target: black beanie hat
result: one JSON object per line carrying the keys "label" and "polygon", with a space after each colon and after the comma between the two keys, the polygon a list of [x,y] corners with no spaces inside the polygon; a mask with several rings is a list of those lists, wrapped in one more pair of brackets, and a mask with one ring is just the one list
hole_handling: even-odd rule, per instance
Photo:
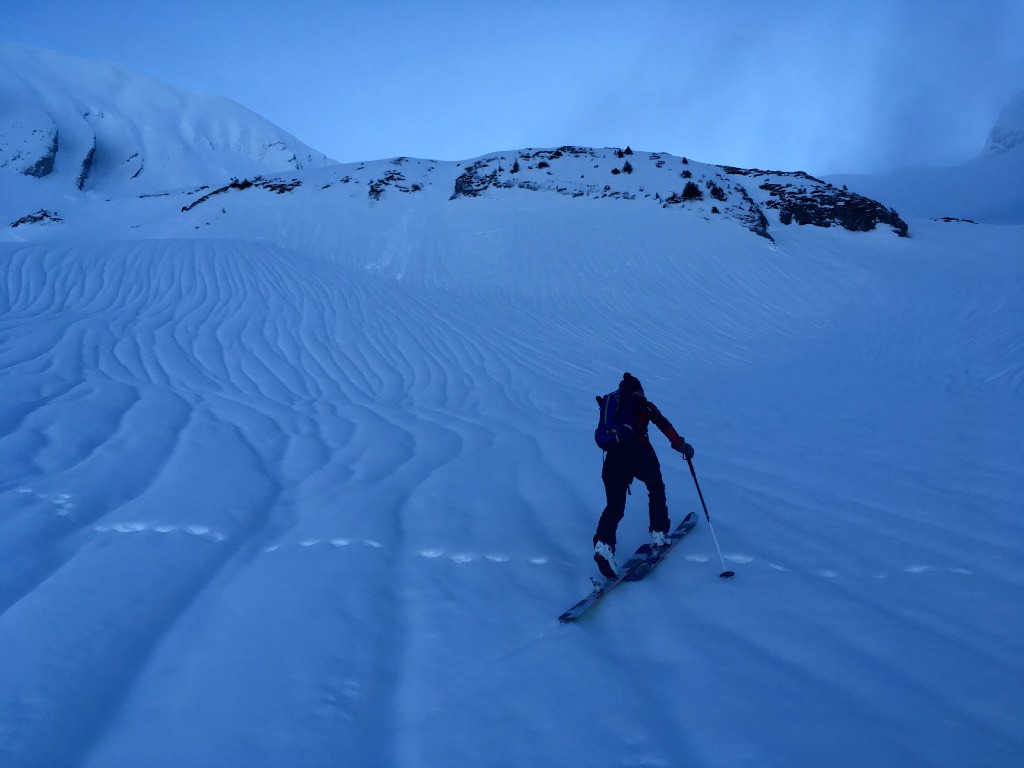
{"label": "black beanie hat", "polygon": [[623,373],[623,378],[618,387],[619,391],[626,392],[638,392],[643,394],[643,388],[639,380],[633,376],[629,372]]}

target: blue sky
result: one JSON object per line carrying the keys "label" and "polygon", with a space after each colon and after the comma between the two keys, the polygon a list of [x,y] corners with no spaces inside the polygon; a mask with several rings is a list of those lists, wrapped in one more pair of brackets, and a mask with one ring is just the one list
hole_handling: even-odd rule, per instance
{"label": "blue sky", "polygon": [[350,161],[403,155],[459,160],[501,149],[577,144],[665,151],[711,162],[815,172],[876,172],[912,163],[955,164],[976,154],[1003,105],[1024,86],[1024,4],[1015,0],[980,2],[763,2],[672,2],[653,0],[630,2],[442,2],[326,2],[319,0],[220,2],[188,0],[157,4],[110,0],[81,3],[35,1],[5,8],[0,33],[5,40],[110,61],[190,91],[213,93],[236,100],[339,161]]}

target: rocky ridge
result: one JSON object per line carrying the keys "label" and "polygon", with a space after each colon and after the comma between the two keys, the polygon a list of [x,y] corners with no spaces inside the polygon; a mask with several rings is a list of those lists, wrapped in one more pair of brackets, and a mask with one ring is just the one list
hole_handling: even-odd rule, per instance
{"label": "rocky ridge", "polygon": [[[183,215],[202,210],[215,197],[239,202],[238,193],[264,189],[282,196],[303,187],[301,195],[344,193],[353,198],[363,197],[370,206],[387,205],[392,195],[430,194],[453,204],[467,203],[482,196],[496,198],[517,192],[558,195],[585,201],[610,203],[627,201],[704,217],[730,219],[756,234],[773,241],[772,228],[794,224],[866,232],[885,225],[900,237],[908,235],[908,226],[893,208],[802,172],[769,171],[707,164],[664,153],[635,152],[631,149],[565,146],[552,149],[529,149],[497,153],[458,163],[400,157],[387,160],[338,165],[284,174],[238,178],[197,187],[137,195],[137,199],[169,198]],[[24,211],[11,211],[9,217],[24,226]],[[249,193],[244,200],[256,201]]]}
{"label": "rocky ridge", "polygon": [[[531,149],[493,154],[456,164],[448,199],[452,202],[484,196],[499,196],[508,189],[551,193],[582,199],[642,201],[672,210],[686,210],[705,217],[718,216],[735,219],[752,232],[772,240],[769,230],[773,223],[836,227],[859,232],[870,231],[883,224],[902,237],[908,235],[908,226],[892,208],[802,172],[767,171],[706,164],[663,153],[635,152],[629,149],[565,146],[553,149]],[[365,186],[368,198],[381,203],[390,192],[413,193],[445,183],[452,164],[435,161],[400,158],[376,163],[363,163],[345,172],[339,183]]]}

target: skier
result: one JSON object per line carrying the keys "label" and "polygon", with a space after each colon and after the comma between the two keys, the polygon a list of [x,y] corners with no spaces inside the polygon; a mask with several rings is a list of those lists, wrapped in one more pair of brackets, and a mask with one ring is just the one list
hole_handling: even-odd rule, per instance
{"label": "skier", "polygon": [[658,458],[648,436],[648,425],[652,421],[669,440],[672,448],[689,460],[694,456],[694,450],[676,431],[668,420],[645,396],[640,380],[625,372],[616,392],[597,399],[602,410],[600,423],[594,435],[598,445],[606,450],[602,471],[607,500],[594,537],[594,559],[602,575],[610,579],[617,578],[617,566],[615,561],[616,529],[623,516],[628,489],[634,477],[640,480],[648,487],[650,528],[652,547],[667,546],[670,527],[665,490]]}

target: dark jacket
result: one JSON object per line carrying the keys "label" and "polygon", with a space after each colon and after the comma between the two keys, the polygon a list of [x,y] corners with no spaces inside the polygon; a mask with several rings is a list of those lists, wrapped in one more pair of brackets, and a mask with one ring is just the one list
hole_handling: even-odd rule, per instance
{"label": "dark jacket", "polygon": [[638,422],[635,426],[637,435],[642,439],[649,440],[648,429],[651,422],[668,438],[673,447],[681,445],[683,440],[666,417],[661,413],[659,409],[640,392],[620,392],[621,397],[634,397],[640,400],[639,417]]}

